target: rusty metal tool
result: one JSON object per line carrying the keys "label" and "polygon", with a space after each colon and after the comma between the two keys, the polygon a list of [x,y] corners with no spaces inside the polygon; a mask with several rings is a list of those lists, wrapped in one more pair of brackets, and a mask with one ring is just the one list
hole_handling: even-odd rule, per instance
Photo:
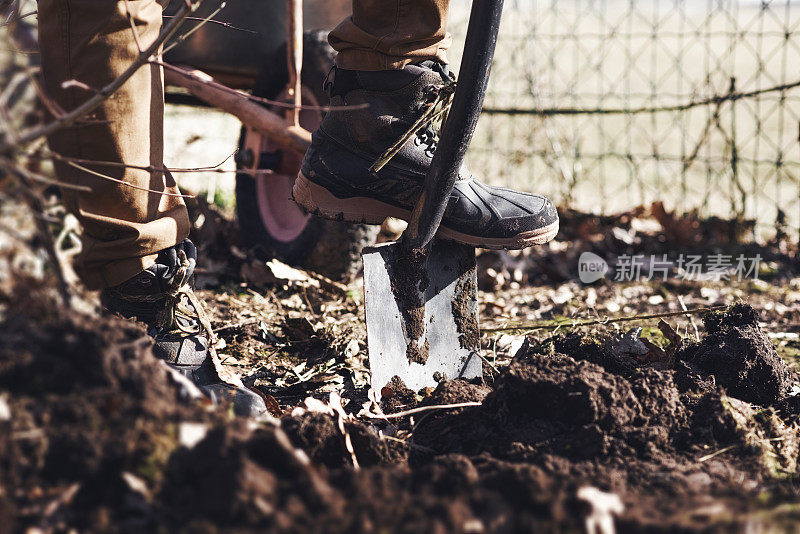
{"label": "rusty metal tool", "polygon": [[407,230],[398,242],[379,245],[365,250],[363,255],[366,319],[372,390],[380,397],[389,392],[386,385],[397,380],[414,391],[433,386],[445,378],[474,378],[482,375],[481,359],[478,355],[479,341],[475,248],[434,238],[441,221],[479,117],[489,77],[503,5],[503,0],[473,0],[472,8],[458,82],[450,111],[442,131],[441,138],[426,176],[421,197],[416,205]]}
{"label": "rusty metal tool", "polygon": [[289,82],[287,86],[287,95],[293,99],[294,107],[287,112],[287,118],[294,127],[300,127],[299,119],[300,107],[302,103],[302,88],[301,75],[303,60],[303,37],[304,33],[303,20],[303,0],[287,0],[287,14],[286,18],[287,26],[287,63],[289,75]]}

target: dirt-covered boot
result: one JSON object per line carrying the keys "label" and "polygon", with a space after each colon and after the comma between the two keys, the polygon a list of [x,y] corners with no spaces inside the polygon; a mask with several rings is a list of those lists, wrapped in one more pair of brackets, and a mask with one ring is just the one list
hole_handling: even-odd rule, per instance
{"label": "dirt-covered boot", "polygon": [[101,301],[106,309],[125,317],[135,319],[148,325],[148,334],[154,338],[153,352],[171,367],[189,379],[209,398],[215,403],[231,403],[237,415],[256,416],[266,412],[266,405],[262,397],[247,388],[234,386],[221,379],[209,348],[209,335],[211,329],[201,304],[193,293],[189,283],[196,263],[196,248],[188,238],[180,244],[160,252],[155,264],[122,284],[101,290]]}
{"label": "dirt-covered boot", "polygon": [[[334,109],[329,111],[313,137],[312,145],[306,154],[293,190],[294,200],[311,213],[332,219],[379,224],[388,216],[408,220],[421,191],[438,139],[434,121],[443,117],[454,92],[454,80],[446,65],[433,61],[426,61],[418,65],[408,65],[403,70],[368,72],[334,68],[326,84]],[[558,217],[554,205],[547,199],[539,195],[485,185],[462,167],[439,230],[439,236],[478,247],[517,249],[546,242],[554,238],[558,230]]]}

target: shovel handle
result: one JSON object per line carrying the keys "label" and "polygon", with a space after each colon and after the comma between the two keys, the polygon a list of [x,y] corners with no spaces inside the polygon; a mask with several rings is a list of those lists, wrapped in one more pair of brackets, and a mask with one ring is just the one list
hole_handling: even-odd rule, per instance
{"label": "shovel handle", "polygon": [[293,126],[299,127],[299,113],[302,102],[301,87],[302,89],[301,74],[303,59],[303,0],[287,0],[287,15],[286,19],[287,29],[287,63],[289,75],[289,81],[287,88],[288,95],[293,98],[294,107],[287,112],[287,117]]}
{"label": "shovel handle", "polygon": [[422,195],[416,205],[401,244],[407,250],[416,250],[425,248],[433,238],[441,222],[466,152],[472,138],[481,110],[489,78],[503,6],[503,0],[473,0],[456,92],[435,153],[425,178]]}

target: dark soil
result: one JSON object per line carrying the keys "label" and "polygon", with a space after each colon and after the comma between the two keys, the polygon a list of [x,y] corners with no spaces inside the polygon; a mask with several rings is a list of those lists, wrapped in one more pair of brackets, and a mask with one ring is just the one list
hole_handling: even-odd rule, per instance
{"label": "dark soil", "polygon": [[787,365],[780,357],[764,333],[759,329],[755,309],[745,305],[736,305],[724,314],[710,314],[704,319],[707,335],[701,342],[688,346],[677,354],[678,359],[686,361],[691,367],[714,376],[718,384],[727,390],[730,395],[749,402],[764,405],[774,405],[783,399],[789,391],[796,378],[790,375]]}
{"label": "dark soil", "polygon": [[424,250],[407,250],[396,246],[392,254],[391,265],[387,266],[391,273],[391,288],[403,317],[405,333],[409,341],[406,353],[410,362],[425,364],[429,356],[427,344],[421,342],[425,334],[425,311],[424,300],[425,292],[429,284],[428,272],[426,268],[427,256]]}
{"label": "dark soil", "polygon": [[399,376],[395,375],[381,390],[381,408],[386,413],[392,413],[400,411],[404,409],[416,406],[418,402],[417,393],[407,387]]}
{"label": "dark soil", "polygon": [[[61,521],[84,528],[102,528],[111,523],[132,527],[140,525],[137,494],[127,488],[121,474],[128,473],[149,483],[157,483],[172,451],[178,446],[177,429],[181,422],[207,420],[208,416],[201,406],[191,406],[182,401],[179,389],[172,384],[164,365],[152,355],[150,342],[139,325],[120,319],[108,318],[101,320],[78,315],[33,318],[13,315],[0,326],[0,389],[7,397],[12,419],[0,422],[0,484],[7,490],[21,522],[31,513],[46,524],[57,525]],[[76,508],[61,515],[56,514],[55,497],[77,482],[77,493],[70,498]]]}
{"label": "dark soil", "polygon": [[459,333],[459,343],[462,349],[477,350],[480,345],[480,333],[475,302],[477,298],[477,285],[474,267],[462,274],[457,283],[451,307],[456,328]]}
{"label": "dark soil", "polygon": [[[707,320],[710,334],[698,344],[683,347],[675,364],[662,371],[618,359],[597,340],[565,336],[527,344],[490,387],[459,381],[444,381],[419,404],[415,394],[394,383],[394,408],[476,401],[482,405],[451,411],[432,411],[415,416],[411,437],[388,439],[389,427],[348,419],[343,425],[361,469],[357,470],[335,415],[307,412],[259,423],[233,419],[228,412],[182,399],[163,366],[153,358],[141,328],[113,318],[15,316],[0,325],[0,388],[10,409],[10,419],[0,421],[0,513],[5,528],[77,528],[88,531],[190,531],[463,532],[572,531],[581,529],[585,515],[596,505],[578,498],[578,490],[588,485],[619,496],[626,508],[615,521],[620,532],[739,529],[756,511],[773,523],[793,516],[763,514],[797,498],[797,432],[773,407],[785,409],[795,377],[775,359],[749,308],[740,306]],[[202,430],[196,441],[181,439],[181,427],[189,423]]]}

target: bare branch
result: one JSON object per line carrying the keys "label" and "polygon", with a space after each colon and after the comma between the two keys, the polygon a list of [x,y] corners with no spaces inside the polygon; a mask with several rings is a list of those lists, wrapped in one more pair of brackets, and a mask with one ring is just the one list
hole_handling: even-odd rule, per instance
{"label": "bare branch", "polygon": [[25,176],[27,179],[47,185],[57,186],[61,188],[83,192],[90,192],[92,191],[91,187],[72,184],[49,178],[17,164],[6,158],[0,158],[0,164],[12,170],[16,173]]}
{"label": "bare branch", "polygon": [[[242,91],[228,87],[214,80],[211,76],[204,72],[196,69],[190,70],[155,59],[150,62],[156,64],[168,70],[190,77],[194,74],[198,80],[224,92],[244,98],[251,101],[267,105],[289,109],[293,109],[297,106],[292,103],[264,98],[251,95]],[[333,111],[350,111],[370,108],[368,103],[361,104],[342,106],[327,106],[299,105],[299,109],[304,110],[313,110],[326,112]],[[168,83],[186,88],[183,84],[173,77],[169,77]]]}
{"label": "bare branch", "polygon": [[22,154],[23,157],[35,160],[54,160],[105,167],[135,169],[150,172],[178,173],[199,172],[236,172],[234,171],[224,170],[219,168],[235,155],[236,151],[217,164],[208,166],[201,166],[193,168],[169,168],[164,166],[142,165],[128,164],[120,162],[109,161],[105,161],[65,156],[47,149],[44,154]]}
{"label": "bare branch", "polygon": [[226,6],[226,2],[222,1],[216,10],[215,10],[207,17],[201,20],[200,22],[185,33],[177,37],[174,41],[164,48],[162,54],[166,53],[170,50],[179,45],[200,28],[215,16]]}
{"label": "bare branch", "polygon": [[389,414],[376,414],[369,412],[363,411],[357,415],[362,416],[372,419],[392,419],[399,418],[430,411],[455,409],[481,406],[482,402],[462,402],[464,403],[459,403],[443,405],[424,406],[400,412]]}
{"label": "bare branch", "polygon": [[0,27],[8,26],[31,16],[37,15],[38,11],[32,11],[7,20],[2,23],[0,23]]}
{"label": "bare branch", "polygon": [[61,87],[64,89],[73,88],[77,88],[85,90],[99,95],[100,91],[93,88],[83,82],[73,79],[62,82]]}
{"label": "bare branch", "polygon": [[139,190],[173,197],[186,198],[195,198],[195,195],[189,195],[178,193],[173,193],[151,189],[133,184],[120,179],[109,176],[93,170],[73,162],[67,161],[66,163],[75,168],[81,170],[99,178],[107,180]]}
{"label": "bare branch", "polygon": [[14,175],[22,186],[20,189],[23,199],[34,216],[34,220],[38,233],[44,244],[44,248],[50,263],[55,272],[58,283],[58,290],[64,305],[68,308],[72,307],[73,299],[72,289],[67,278],[60,258],[56,251],[52,235],[45,221],[38,215],[44,212],[44,203],[39,193],[29,180],[27,173],[23,172],[15,165],[5,165],[6,159],[0,159],[0,166],[10,174]]}
{"label": "bare branch", "polygon": [[44,154],[26,153],[21,155],[22,157],[33,160],[55,160],[96,166],[118,168],[125,168],[150,172],[168,172],[173,174],[184,173],[217,173],[221,174],[234,173],[245,173],[253,175],[275,174],[272,169],[249,169],[245,168],[235,169],[223,169],[219,168],[230,156],[220,163],[214,166],[203,166],[191,168],[171,168],[163,166],[144,165],[126,164],[121,162],[105,161],[81,158],[69,157],[49,151]]}
{"label": "bare branch", "polygon": [[594,325],[609,324],[634,321],[678,316],[685,315],[685,316],[723,309],[727,307],[723,305],[698,308],[675,312],[671,312],[615,317],[607,317],[600,319],[584,321],[564,321],[544,323],[519,323],[502,327],[486,328],[481,328],[481,332],[488,333],[514,331],[555,330],[564,327],[576,327]]}
{"label": "bare branch", "polygon": [[24,69],[42,104],[46,107],[48,111],[53,117],[58,118],[62,117],[66,112],[52,99],[47,95],[36,76],[38,69],[25,64]]}
{"label": "bare branch", "polygon": [[162,30],[160,34],[146,50],[139,54],[127,69],[119,76],[78,107],[45,125],[23,132],[15,142],[3,142],[0,146],[0,154],[6,155],[14,152],[32,141],[49,135],[58,130],[71,125],[80,118],[98,108],[105,99],[118,90],[138,69],[149,62],[152,56],[158,52],[165,41],[174,35],[181,25],[188,14],[195,11],[198,6],[203,0],[184,0],[174,19]]}
{"label": "bare branch", "polygon": [[[230,29],[247,33],[255,34],[259,34],[259,32],[235,26],[229,23],[208,18],[194,17],[186,17],[187,22],[188,21],[214,24]],[[163,18],[168,19],[173,18],[171,15],[164,15]]]}

